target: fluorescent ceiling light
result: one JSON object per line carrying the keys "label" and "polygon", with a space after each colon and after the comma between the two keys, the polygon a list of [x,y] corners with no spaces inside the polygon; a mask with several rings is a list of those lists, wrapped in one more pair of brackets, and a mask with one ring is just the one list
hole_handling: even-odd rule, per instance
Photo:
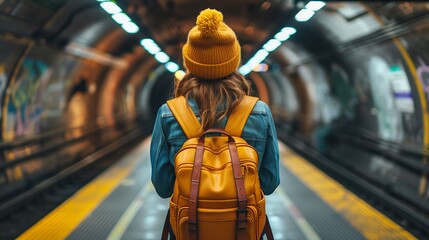
{"label": "fluorescent ceiling light", "polygon": [[117,13],[122,12],[122,9],[114,3],[112,2],[103,2],[101,3],[100,4],[100,5],[106,12],[110,14],[114,14]]}
{"label": "fluorescent ceiling light", "polygon": [[122,13],[117,13],[113,15],[112,14],[112,18],[119,24],[122,24],[128,22],[132,21],[131,20],[126,14]]}
{"label": "fluorescent ceiling light", "polygon": [[281,32],[277,33],[274,37],[276,37],[274,38],[280,41],[284,41],[288,39],[290,36],[290,35],[285,32]]}
{"label": "fluorescent ceiling light", "polygon": [[263,59],[260,61],[262,61],[267,57],[269,53],[265,50],[262,49],[260,50],[255,54],[254,58],[261,59]]}
{"label": "fluorescent ceiling light", "polygon": [[167,62],[165,65],[165,66],[167,69],[169,71],[173,73],[177,71],[179,68],[179,67],[176,63],[172,62]]}
{"label": "fluorescent ceiling light", "polygon": [[252,69],[264,60],[269,54],[269,52],[263,49],[260,49],[246,64],[247,66]]}
{"label": "fluorescent ceiling light", "polygon": [[247,75],[249,73],[253,70],[260,71],[261,67],[259,69],[258,66],[264,66],[262,67],[266,69],[264,70],[265,72],[268,68],[269,67],[265,64],[260,64],[268,55],[269,53],[265,50],[261,49],[244,65],[239,68],[239,72],[243,75]]}
{"label": "fluorescent ceiling light", "polygon": [[139,28],[135,23],[131,22],[127,22],[121,25],[124,30],[129,33],[135,33],[139,31]]}
{"label": "fluorescent ceiling light", "polygon": [[276,39],[272,39],[267,42],[267,43],[263,45],[263,49],[264,49],[270,52],[273,51],[278,48],[281,44],[282,43],[278,40]]}
{"label": "fluorescent ceiling light", "polygon": [[161,63],[165,63],[169,61],[170,59],[168,55],[166,53],[162,52],[158,52],[155,56],[155,59]]}
{"label": "fluorescent ceiling light", "polygon": [[248,66],[246,65],[244,65],[239,68],[239,72],[243,75],[246,75],[251,72],[252,69]]}
{"label": "fluorescent ceiling light", "polygon": [[253,57],[246,63],[247,67],[250,67],[248,68],[252,69],[257,65],[262,62],[262,60],[254,57]]}
{"label": "fluorescent ceiling light", "polygon": [[285,27],[280,31],[283,32],[289,35],[292,35],[296,33],[296,29],[292,27]]}
{"label": "fluorescent ceiling light", "polygon": [[326,3],[322,1],[310,1],[310,2],[306,4],[305,8],[313,11],[317,11],[321,9],[322,7],[326,5]]}
{"label": "fluorescent ceiling light", "polygon": [[309,20],[315,13],[314,11],[307,9],[302,9],[296,14],[295,19],[299,22],[304,22]]}
{"label": "fluorescent ceiling light", "polygon": [[142,39],[140,43],[149,53],[153,55],[161,51],[161,49],[159,47],[152,39],[146,38],[147,39]]}

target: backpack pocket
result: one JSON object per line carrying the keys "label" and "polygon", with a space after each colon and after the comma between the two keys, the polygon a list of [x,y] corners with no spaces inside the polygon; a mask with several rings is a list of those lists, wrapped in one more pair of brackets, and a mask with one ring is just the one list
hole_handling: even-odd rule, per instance
{"label": "backpack pocket", "polygon": [[177,204],[174,203],[171,197],[170,202],[170,220],[169,218],[171,228],[176,237],[177,235],[177,215],[178,213]]}
{"label": "backpack pocket", "polygon": [[258,227],[258,232],[259,236],[261,236],[263,232],[265,224],[266,218],[266,210],[265,208],[266,202],[265,198],[262,194],[262,199],[258,202],[256,206],[257,207],[257,211],[258,217],[257,215]]}
{"label": "backpack pocket", "polygon": [[[221,209],[210,209],[198,208],[198,239],[209,240],[236,240],[237,222],[237,208]],[[246,232],[246,239],[253,240],[257,240],[261,233],[257,225],[258,214],[255,207],[249,206],[248,210]],[[178,224],[177,229],[179,233],[175,235],[180,239],[189,239],[188,222],[188,207],[184,207],[179,210],[177,216]]]}

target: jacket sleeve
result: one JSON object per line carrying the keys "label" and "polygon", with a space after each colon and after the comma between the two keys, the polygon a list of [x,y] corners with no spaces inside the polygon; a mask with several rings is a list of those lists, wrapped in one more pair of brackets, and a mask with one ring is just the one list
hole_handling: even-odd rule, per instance
{"label": "jacket sleeve", "polygon": [[274,192],[274,191],[278,186],[280,182],[279,163],[279,151],[278,140],[276,131],[272,115],[269,106],[265,105],[267,113],[267,137],[264,154],[262,160],[259,172],[261,187],[265,195],[268,195]]}
{"label": "jacket sleeve", "polygon": [[175,174],[173,166],[169,160],[169,149],[166,137],[165,137],[161,113],[162,106],[158,111],[152,134],[150,149],[150,153],[151,165],[152,172],[151,179],[154,187],[159,196],[163,198],[167,198],[172,195],[175,178]]}

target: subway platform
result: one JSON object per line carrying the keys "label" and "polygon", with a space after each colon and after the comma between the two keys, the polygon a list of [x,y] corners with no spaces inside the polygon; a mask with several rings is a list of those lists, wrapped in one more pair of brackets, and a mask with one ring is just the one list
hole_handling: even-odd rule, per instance
{"label": "subway platform", "polygon": [[[163,225],[168,206],[168,199],[162,199],[156,193],[150,181],[150,166],[149,151],[150,139],[149,137],[119,161],[86,185],[47,215],[21,234],[17,239],[68,239],[91,240],[104,239],[115,240],[160,239]],[[267,197],[267,213],[271,224],[275,239],[299,240],[304,239],[316,240],[321,239],[418,239],[409,232],[325,174],[310,163],[281,143],[281,183],[274,193]]]}

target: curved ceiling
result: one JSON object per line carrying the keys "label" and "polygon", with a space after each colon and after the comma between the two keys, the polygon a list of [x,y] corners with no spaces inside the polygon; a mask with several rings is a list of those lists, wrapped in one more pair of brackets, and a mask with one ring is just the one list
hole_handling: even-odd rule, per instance
{"label": "curved ceiling", "polygon": [[290,20],[296,10],[292,1],[271,1],[249,0],[219,1],[163,0],[158,1],[140,0],[126,0],[119,2],[130,15],[140,26],[145,37],[150,37],[156,41],[174,60],[180,61],[181,57],[181,48],[186,41],[189,30],[195,26],[196,18],[201,10],[208,8],[213,8],[222,12],[224,16],[224,20],[235,32],[243,48],[243,58],[246,59],[251,56],[254,52],[260,48],[261,44],[265,41],[286,23]]}

